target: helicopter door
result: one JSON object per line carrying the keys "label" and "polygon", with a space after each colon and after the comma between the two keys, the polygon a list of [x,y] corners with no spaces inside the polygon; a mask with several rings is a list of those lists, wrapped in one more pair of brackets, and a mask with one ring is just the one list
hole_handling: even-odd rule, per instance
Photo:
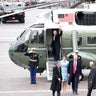
{"label": "helicopter door", "polygon": [[[57,30],[55,31],[59,32],[59,29],[57,28],[53,28],[55,29],[46,29],[46,43],[47,55],[47,60],[54,60],[51,46],[52,38],[52,34],[53,30]],[[61,57],[61,49],[60,51],[60,59]]]}
{"label": "helicopter door", "polygon": [[53,59],[52,51],[51,47],[52,35],[52,29],[47,29],[46,32],[46,47],[47,51],[46,49],[47,53],[47,60],[52,59]]}

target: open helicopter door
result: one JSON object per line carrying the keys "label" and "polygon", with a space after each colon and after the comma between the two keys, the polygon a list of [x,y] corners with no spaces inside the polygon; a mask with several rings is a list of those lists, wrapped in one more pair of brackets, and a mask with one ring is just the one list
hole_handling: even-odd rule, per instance
{"label": "open helicopter door", "polygon": [[[53,54],[53,50],[51,46],[52,40],[52,34],[54,33],[51,33],[55,30],[56,30],[58,35],[59,31],[59,28],[52,28],[54,29],[49,28],[51,29],[46,29],[46,43],[47,55],[47,60],[50,60],[48,61],[53,60],[54,60]],[[61,60],[61,56],[62,52],[60,47],[60,53],[59,56]],[[61,38],[60,37],[60,39],[61,39]],[[61,43],[61,40],[60,41]]]}
{"label": "open helicopter door", "polygon": [[[52,72],[54,66],[56,65],[56,61],[54,59],[51,46],[52,38],[52,33],[55,29],[58,33],[59,32],[59,28],[49,28],[51,29],[46,29],[46,49],[47,53],[46,51],[47,55],[47,60],[46,64],[47,76],[47,80],[50,80],[48,81],[52,80],[52,76],[53,72],[52,74],[53,70]],[[61,56],[61,52],[60,51],[60,56]],[[60,58],[61,58],[61,57],[60,57]]]}

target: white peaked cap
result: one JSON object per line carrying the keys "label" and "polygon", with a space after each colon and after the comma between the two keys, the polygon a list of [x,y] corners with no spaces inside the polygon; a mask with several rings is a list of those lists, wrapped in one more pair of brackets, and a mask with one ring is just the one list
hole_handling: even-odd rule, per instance
{"label": "white peaked cap", "polygon": [[75,53],[78,53],[80,51],[76,50]]}

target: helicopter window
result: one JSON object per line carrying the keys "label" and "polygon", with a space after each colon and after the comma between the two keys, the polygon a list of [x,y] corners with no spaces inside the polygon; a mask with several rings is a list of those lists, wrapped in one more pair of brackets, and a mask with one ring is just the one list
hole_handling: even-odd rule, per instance
{"label": "helicopter window", "polygon": [[90,44],[96,44],[96,37],[87,37],[87,43]]}
{"label": "helicopter window", "polygon": [[21,34],[17,40],[18,40],[18,45],[16,51],[17,52],[26,52],[28,48],[29,39],[30,33],[31,31],[29,29],[25,29],[27,30],[24,30],[23,34],[22,32]]}
{"label": "helicopter window", "polygon": [[31,26],[29,27],[32,28],[44,28],[44,24],[42,23],[38,24],[34,24]]}
{"label": "helicopter window", "polygon": [[23,33],[20,33],[22,34],[18,37],[17,41],[19,38],[23,43],[27,43],[28,45],[29,41],[29,37],[31,33],[32,32],[28,29],[26,29],[26,31],[25,29]]}
{"label": "helicopter window", "polygon": [[77,42],[78,46],[82,45],[82,37],[78,37],[77,40]]}
{"label": "helicopter window", "polygon": [[44,43],[44,30],[35,30],[32,35],[32,38],[31,43],[34,44],[39,44],[37,43],[42,44]]}
{"label": "helicopter window", "polygon": [[25,33],[25,29],[24,32],[23,31],[20,36],[21,38],[24,33]]}
{"label": "helicopter window", "polygon": [[89,12],[79,11],[75,13],[75,20],[77,25],[96,25],[96,12]]}

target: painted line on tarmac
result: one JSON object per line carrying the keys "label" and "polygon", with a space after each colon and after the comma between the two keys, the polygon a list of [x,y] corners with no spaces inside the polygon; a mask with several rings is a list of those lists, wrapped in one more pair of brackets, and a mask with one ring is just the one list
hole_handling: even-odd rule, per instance
{"label": "painted line on tarmac", "polygon": [[[50,90],[33,90],[27,91],[23,90],[25,91],[0,91],[0,94],[9,94],[22,93],[44,93],[48,92],[48,93],[52,91]],[[77,91],[82,92],[86,92],[88,90],[86,89],[80,89]],[[72,92],[72,90],[67,90],[66,93],[68,93]],[[61,92],[62,92],[62,91],[61,90]]]}

